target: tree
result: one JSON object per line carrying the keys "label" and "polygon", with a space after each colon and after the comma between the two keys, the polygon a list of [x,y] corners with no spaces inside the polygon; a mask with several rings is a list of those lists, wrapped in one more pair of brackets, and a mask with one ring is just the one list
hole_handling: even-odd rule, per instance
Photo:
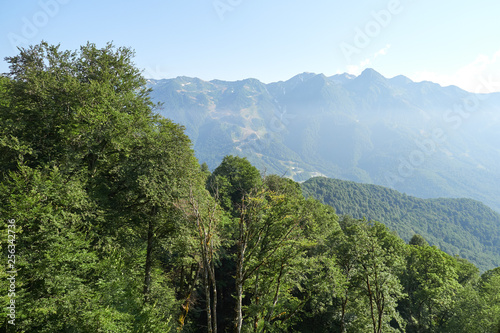
{"label": "tree", "polygon": [[[248,255],[246,267],[258,266],[254,273],[250,275],[243,288],[248,305],[244,309],[243,318],[247,318],[247,326],[257,332],[302,330],[305,317],[309,317],[309,310],[324,301],[327,296],[336,291],[338,271],[334,264],[335,260],[330,256],[328,240],[331,233],[335,233],[339,228],[336,214],[331,208],[313,199],[304,199],[297,183],[292,180],[273,175],[264,178],[266,205],[259,211],[268,218],[266,230],[251,241],[257,250],[254,255]],[[280,201],[272,200],[275,195],[279,195]],[[290,223],[294,220],[299,224]],[[315,327],[319,328],[316,322]]]}
{"label": "tree", "polygon": [[217,281],[216,277],[215,264],[218,254],[218,249],[220,245],[220,229],[221,221],[225,220],[225,216],[222,210],[215,200],[208,193],[203,186],[196,186],[191,185],[189,196],[183,210],[187,213],[187,219],[191,221],[192,225],[193,238],[197,240],[197,250],[198,264],[203,273],[203,287],[205,294],[205,309],[207,316],[207,331],[210,333],[217,333]]}
{"label": "tree", "polygon": [[445,253],[433,246],[420,246],[410,245],[408,255],[406,258],[406,269],[403,274],[401,279],[409,298],[401,304],[401,312],[408,324],[407,331],[410,332],[436,331],[439,327],[443,326],[448,318],[449,311],[453,306],[455,293],[461,290],[462,286],[457,282],[458,276],[455,267],[455,263],[454,258]]}
{"label": "tree", "polygon": [[[169,251],[168,240],[177,237],[183,214],[179,203],[188,200],[191,186],[203,187],[202,177],[188,139],[182,127],[153,113],[154,104],[149,99],[145,80],[132,63],[133,51],[108,44],[101,49],[90,43],[73,52],[43,43],[21,50],[19,55],[7,58],[11,72],[0,83],[0,120],[3,125],[0,129],[0,163],[5,212],[13,216],[23,216],[20,226],[31,238],[42,228],[55,234],[23,246],[32,252],[27,271],[38,279],[20,277],[20,293],[26,295],[25,304],[33,304],[32,312],[50,314],[38,323],[26,321],[24,329],[33,330],[41,324],[49,331],[79,329],[94,332],[100,330],[149,332],[164,331],[172,326],[171,319],[178,305],[167,274],[172,268],[163,255]],[[82,294],[67,293],[64,283],[52,283],[60,276],[44,274],[45,267],[52,267]],[[75,304],[86,304],[87,313],[69,307],[71,297]],[[26,201],[39,204],[27,210],[17,201],[24,196]],[[71,261],[71,250],[89,254],[86,259],[78,255]],[[60,259],[37,266],[52,254]],[[54,308],[54,304],[68,304],[67,310]],[[62,320],[55,312],[68,315],[68,320]],[[69,203],[63,196],[70,198],[80,196]],[[70,188],[75,190],[73,196],[67,194]],[[44,223],[34,223],[39,217]],[[95,323],[82,326],[85,321]],[[93,316],[100,320],[87,320]]]}
{"label": "tree", "polygon": [[[292,198],[272,192],[268,192],[264,189],[260,189],[254,194],[243,196],[236,234],[237,253],[236,266],[236,295],[237,303],[235,323],[237,332],[241,332],[243,325],[243,299],[245,290],[253,294],[254,298],[253,306],[260,309],[253,309],[254,315],[254,328],[260,330],[259,325],[270,322],[276,310],[285,278],[289,269],[288,265],[291,259],[302,253],[301,248],[297,242],[299,241],[300,227],[304,220],[303,214]],[[269,290],[274,290],[270,295]]]}
{"label": "tree", "polygon": [[76,173],[83,171],[94,173],[100,163],[114,159],[120,152],[126,150],[127,146],[142,129],[148,126],[152,116],[151,109],[153,105],[147,96],[148,91],[145,87],[145,81],[132,63],[133,52],[126,48],[116,48],[111,44],[100,50],[93,43],[82,46],[79,52],[60,51],[58,46],[53,46],[43,43],[26,49],[21,49],[19,55],[6,58],[10,65],[9,82],[6,87],[9,98],[9,106],[2,114],[2,136],[13,136],[23,145],[27,145],[33,153],[24,156],[27,166],[34,166],[45,164],[60,165],[63,172]]}
{"label": "tree", "polygon": [[214,171],[208,181],[207,187],[211,193],[217,197],[222,207],[226,210],[232,212],[233,216],[238,216],[239,206],[244,196],[262,185],[261,175],[258,169],[251,165],[251,163],[245,158],[230,155],[224,157],[223,161]]}
{"label": "tree", "polygon": [[427,241],[426,241],[424,237],[418,234],[414,234],[409,242],[409,245],[422,246],[427,246],[429,245]]}
{"label": "tree", "polygon": [[479,321],[478,326],[485,332],[497,332],[500,328],[500,292],[499,294],[500,286],[500,269],[496,268],[483,274],[480,287],[480,296],[482,301],[482,305],[479,316]]}
{"label": "tree", "polygon": [[[342,233],[336,247],[336,254],[339,266],[343,275],[342,291],[339,295],[341,305],[340,328],[341,332],[345,332],[350,325],[361,331],[370,329],[375,333],[404,329],[404,324],[396,309],[399,301],[405,297],[398,277],[403,267],[404,242],[394,235],[383,225],[377,222],[372,224],[362,220],[355,220],[345,216],[341,221]],[[354,319],[349,324],[346,319],[349,314]],[[395,322],[396,329],[392,327],[391,322]]]}
{"label": "tree", "polygon": [[238,333],[245,329],[262,332],[278,328],[284,329],[293,325],[293,320],[312,296],[313,291],[312,286],[317,280],[306,281],[306,276],[313,276],[312,271],[320,272],[322,267],[312,269],[315,258],[307,256],[325,237],[324,229],[333,226],[336,222],[336,215],[328,216],[321,205],[313,200],[305,200],[297,183],[287,179],[272,175],[261,179],[258,171],[245,159],[228,155],[214,171],[208,183],[209,189],[233,217],[233,221],[225,233],[232,236],[233,242],[228,243],[225,267],[233,267],[235,305],[235,329]]}
{"label": "tree", "polygon": [[93,223],[100,217],[92,212],[95,207],[85,192],[84,188],[79,180],[67,180],[58,169],[35,170],[26,166],[21,166],[17,172],[11,172],[9,177],[0,185],[0,216],[10,216],[16,220],[16,266],[18,273],[16,277],[16,302],[23,305],[16,309],[16,327],[21,330],[47,332],[77,330],[84,332],[93,332],[103,330],[111,330],[117,332],[126,332],[133,329],[134,315],[141,313],[141,307],[134,301],[137,294],[128,290],[135,282],[129,278],[130,274],[122,276],[124,269],[118,260],[120,255],[115,247],[109,248],[112,252],[106,256],[96,249],[94,242],[98,239],[97,230],[93,229]]}

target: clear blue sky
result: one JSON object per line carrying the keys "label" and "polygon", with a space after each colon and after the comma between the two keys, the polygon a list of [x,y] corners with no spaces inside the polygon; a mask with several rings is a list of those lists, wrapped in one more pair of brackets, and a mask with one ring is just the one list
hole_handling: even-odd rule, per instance
{"label": "clear blue sky", "polygon": [[[15,45],[35,44],[43,40],[60,45],[66,49],[76,49],[89,40],[102,47],[109,40],[120,46],[129,46],[136,50],[136,65],[145,70],[145,77],[169,78],[183,75],[210,79],[236,80],[252,77],[267,83],[287,79],[301,72],[313,72],[328,75],[345,72],[357,74],[364,68],[371,67],[388,77],[403,74],[417,81],[431,80],[444,85],[453,84],[472,90],[479,78],[493,76],[493,82],[500,81],[500,4],[497,0],[455,1],[405,0],[361,0],[352,2],[332,0],[301,1],[295,0],[148,0],[144,1],[88,0],[84,1],[68,0],[14,1],[0,0],[0,55],[2,59],[17,53]],[[0,63],[0,73],[9,70],[3,59]],[[496,83],[496,90],[500,92],[500,85]]]}

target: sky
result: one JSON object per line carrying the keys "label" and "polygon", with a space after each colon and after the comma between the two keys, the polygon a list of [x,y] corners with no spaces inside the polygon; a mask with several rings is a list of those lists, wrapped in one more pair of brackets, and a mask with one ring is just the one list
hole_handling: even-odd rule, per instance
{"label": "sky", "polygon": [[345,72],[357,75],[365,68],[373,68],[386,77],[404,75],[415,81],[433,81],[444,86],[455,85],[472,92],[487,92],[500,91],[500,3],[496,0],[455,1],[405,0],[363,0],[353,1],[321,0],[152,0],[139,1],[123,0],[66,0],[14,1],[0,0],[0,73],[8,73],[8,65],[4,58],[18,54],[18,48],[36,44],[43,40],[53,44],[60,44],[63,49],[75,50],[89,41],[101,47],[111,41],[117,46],[129,46],[136,51],[135,65],[144,70],[144,77],[157,79],[181,76],[197,77],[206,80],[218,79],[234,81],[252,77],[267,83],[286,80],[302,72],[322,73],[328,76]]}

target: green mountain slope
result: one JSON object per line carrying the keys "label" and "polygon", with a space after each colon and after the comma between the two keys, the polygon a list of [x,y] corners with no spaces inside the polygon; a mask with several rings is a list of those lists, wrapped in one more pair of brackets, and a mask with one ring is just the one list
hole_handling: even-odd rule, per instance
{"label": "green mountain slope", "polygon": [[483,271],[500,265],[500,215],[485,205],[477,201],[469,199],[422,199],[407,195],[385,187],[326,178],[316,177],[301,184],[304,194],[315,198],[334,207],[338,214],[347,214],[356,218],[364,218],[380,221],[399,234],[407,242],[415,234],[419,234],[428,240],[431,245],[436,245],[447,253],[465,258],[476,264]]}

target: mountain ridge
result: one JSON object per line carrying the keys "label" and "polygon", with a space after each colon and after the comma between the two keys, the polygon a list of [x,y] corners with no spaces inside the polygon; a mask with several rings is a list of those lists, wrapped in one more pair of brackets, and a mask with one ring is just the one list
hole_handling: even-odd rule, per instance
{"label": "mountain ridge", "polygon": [[207,80],[192,76],[181,75],[176,77],[159,79],[147,78],[148,84],[176,80],[198,80],[207,83],[218,83],[222,82],[227,83],[235,83],[248,80],[257,81],[264,85],[269,85],[291,81],[295,79],[308,79],[311,77],[319,75],[323,76],[332,81],[339,81],[350,80],[361,77],[372,76],[378,77],[386,80],[400,83],[403,82],[406,84],[410,83],[423,84],[431,83],[432,85],[436,85],[442,88],[446,88],[451,87],[456,88],[464,92],[471,93],[455,85],[450,85],[444,86],[438,83],[426,80],[418,81],[414,81],[408,77],[402,74],[397,75],[393,77],[386,77],[372,68],[366,68],[358,75],[347,73],[348,72],[334,74],[329,76],[323,73],[307,72],[303,72],[290,77],[289,79],[274,81],[267,83],[262,82],[260,79],[253,77],[235,80],[229,80],[215,79]]}
{"label": "mountain ridge", "polygon": [[[443,87],[431,82],[414,82],[402,75],[388,79],[370,68],[357,77],[344,73],[328,77],[322,74],[302,73],[287,80],[265,84],[256,79],[233,81],[214,80],[210,81],[185,77],[149,81],[153,101],[163,103],[162,115],[185,126],[199,160],[214,169],[225,155],[232,154],[247,157],[253,164],[269,173],[285,174],[299,182],[319,175],[392,187],[396,190],[420,197],[468,197],[484,202],[500,212],[500,173],[497,167],[500,163],[500,152],[496,144],[500,139],[500,93],[475,95],[453,86]],[[427,143],[432,149],[422,149],[422,143]],[[471,110],[470,101],[480,105]],[[441,133],[442,140],[436,140],[436,133]]]}

